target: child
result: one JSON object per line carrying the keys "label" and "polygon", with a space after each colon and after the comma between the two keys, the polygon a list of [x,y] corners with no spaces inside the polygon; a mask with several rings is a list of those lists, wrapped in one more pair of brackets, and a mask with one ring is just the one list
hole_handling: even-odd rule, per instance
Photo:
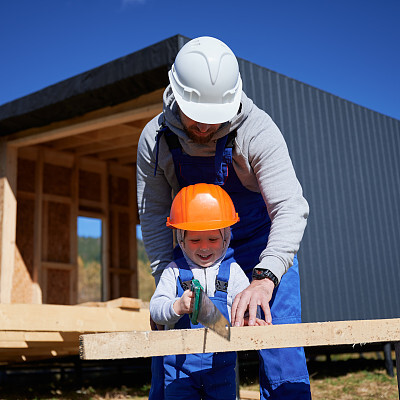
{"label": "child", "polygon": [[[226,318],[230,320],[231,307],[235,296],[244,290],[249,284],[249,280],[238,264],[223,261],[230,242],[231,232],[229,227],[239,220],[230,196],[220,186],[202,183],[183,188],[174,198],[171,208],[170,216],[167,220],[167,226],[176,228],[177,240],[182,253],[165,268],[150,303],[150,314],[155,324],[166,325],[167,329],[176,329],[199,328],[203,325],[192,325],[188,314],[192,312],[193,294],[190,290],[190,280],[198,279],[205,292]],[[225,352],[221,353],[210,353],[164,356],[164,386],[165,400],[174,399],[207,399],[230,400],[236,399],[235,367],[236,359],[236,352]],[[257,320],[257,324],[263,324],[262,320]]]}

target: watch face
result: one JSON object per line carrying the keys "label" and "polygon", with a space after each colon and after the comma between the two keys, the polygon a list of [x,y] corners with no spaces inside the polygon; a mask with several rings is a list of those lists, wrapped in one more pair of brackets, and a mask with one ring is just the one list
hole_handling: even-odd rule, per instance
{"label": "watch face", "polygon": [[261,279],[265,278],[265,272],[264,270],[256,269],[253,272],[253,279]]}
{"label": "watch face", "polygon": [[253,279],[263,279],[267,277],[268,277],[267,272],[267,270],[259,269],[254,269],[252,275]]}

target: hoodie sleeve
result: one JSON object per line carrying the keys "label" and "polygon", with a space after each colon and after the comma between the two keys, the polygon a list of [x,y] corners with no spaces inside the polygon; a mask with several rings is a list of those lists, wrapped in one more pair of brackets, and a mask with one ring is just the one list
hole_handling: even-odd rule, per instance
{"label": "hoodie sleeve", "polygon": [[175,272],[176,270],[176,263],[172,263],[167,267],[165,268],[161,276],[155,291],[150,301],[150,315],[154,322],[158,324],[172,326],[182,317],[180,315],[176,314],[173,308],[173,304],[178,298],[176,295],[176,284],[177,276]]}
{"label": "hoodie sleeve", "polygon": [[161,165],[169,155],[165,150],[165,146],[161,149],[160,140],[158,150],[156,140],[158,125],[158,116],[146,125],[139,139],[137,155],[137,201],[144,245],[150,261],[153,275],[157,284],[163,270],[173,259],[172,253],[173,245],[173,239],[172,230],[166,227],[166,221],[169,214],[172,201],[172,185],[164,169]]}
{"label": "hoodie sleeve", "polygon": [[286,143],[279,129],[269,116],[258,109],[255,113],[254,124],[251,128],[253,133],[248,145],[248,161],[256,177],[261,192],[265,201],[271,221],[271,228],[266,249],[260,254],[260,263],[257,267],[271,270],[279,280],[293,263],[293,259],[299,248],[306,225],[309,212],[308,204],[303,195],[301,186],[296,176]]}

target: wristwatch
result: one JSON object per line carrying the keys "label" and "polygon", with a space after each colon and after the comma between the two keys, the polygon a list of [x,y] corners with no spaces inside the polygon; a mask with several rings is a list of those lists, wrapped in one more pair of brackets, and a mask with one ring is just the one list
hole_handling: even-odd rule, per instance
{"label": "wristwatch", "polygon": [[274,284],[275,287],[277,287],[279,283],[278,278],[268,269],[254,268],[252,274],[252,279],[255,280],[259,280],[267,278],[271,280]]}

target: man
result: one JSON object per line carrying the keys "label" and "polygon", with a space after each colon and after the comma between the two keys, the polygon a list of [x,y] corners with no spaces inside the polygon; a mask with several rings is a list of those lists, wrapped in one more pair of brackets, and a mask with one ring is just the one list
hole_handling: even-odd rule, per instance
{"label": "man", "polygon": [[[200,37],[189,42],[180,50],[169,73],[170,84],[165,91],[163,112],[147,124],[140,137],[137,159],[137,185],[139,213],[145,247],[150,259],[154,278],[157,284],[163,269],[173,259],[172,234],[165,224],[173,197],[182,187],[201,182],[221,185],[230,195],[241,220],[232,227],[231,245],[225,257],[236,261],[252,281],[250,286],[237,296],[232,307],[232,326],[244,325],[244,313],[248,310],[248,325],[255,325],[257,306],[261,306],[267,322],[277,324],[301,322],[300,292],[297,253],[306,225],[308,206],[297,178],[282,134],[269,116],[254,105],[242,90],[242,82],[236,57],[225,43],[210,37]],[[261,399],[311,399],[309,380],[303,348],[260,350],[260,387]],[[151,393],[150,398],[163,398],[160,394]]]}

